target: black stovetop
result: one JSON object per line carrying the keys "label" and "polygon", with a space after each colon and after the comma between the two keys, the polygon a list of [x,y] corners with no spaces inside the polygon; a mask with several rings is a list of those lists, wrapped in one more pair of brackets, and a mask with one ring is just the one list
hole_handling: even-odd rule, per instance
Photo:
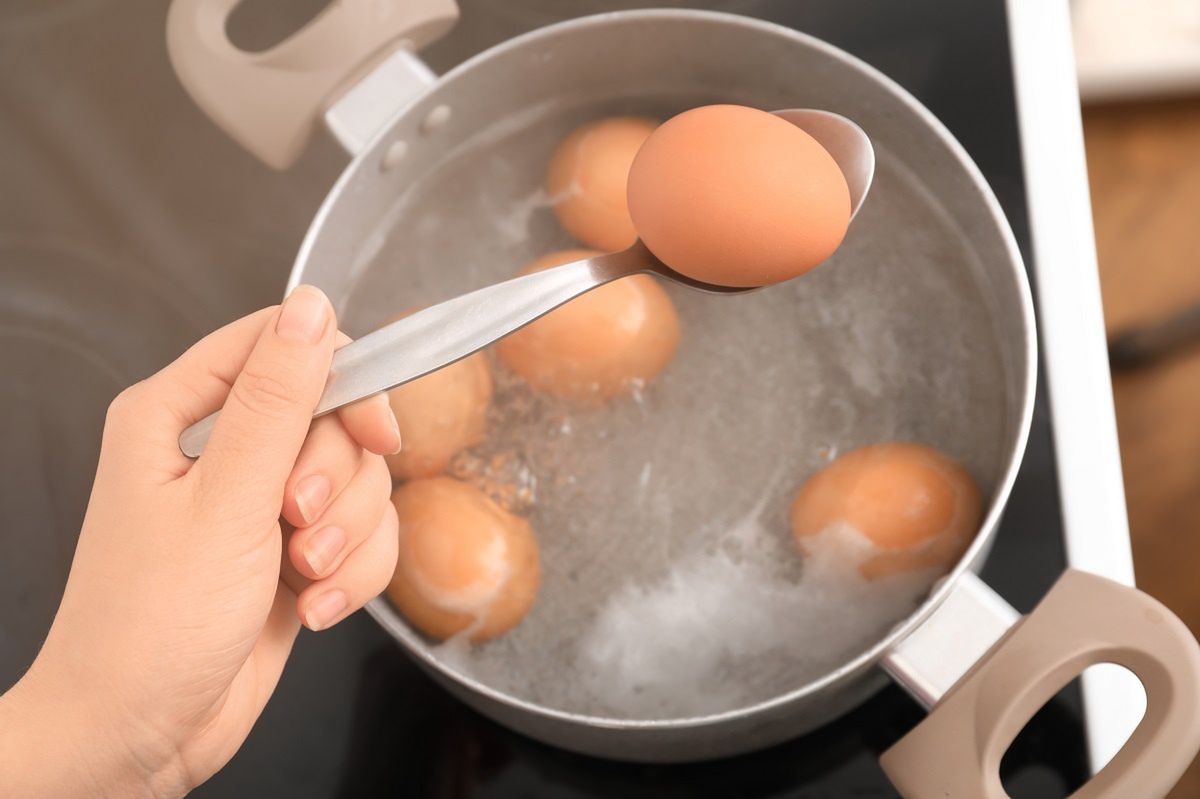
{"label": "black stovetop", "polygon": [[[167,289],[182,309],[168,331],[142,303],[127,313],[132,334],[156,335],[154,346],[116,356],[119,378],[128,382],[155,368],[200,332],[277,298],[302,232],[337,170],[337,156],[312,154],[288,175],[267,175],[197,114],[169,74],[162,40],[164,5],[156,0],[74,0],[55,18],[34,6],[0,13],[0,109],[0,168],[11,201],[0,200],[0,270],[11,270],[15,240],[29,253],[63,250],[135,270],[137,290],[148,296]],[[513,734],[467,709],[430,681],[364,613],[329,632],[301,635],[280,686],[245,746],[228,767],[195,793],[197,797],[582,797],[893,797],[876,757],[921,717],[920,709],[896,687],[888,688],[851,714],[822,730],[763,752],[718,762],[678,766],[621,765],[563,752]],[[950,0],[805,0],[733,0],[716,6],[786,24],[828,40],[882,69],[921,99],[963,143],[996,191],[1028,260],[1027,223],[1003,3]],[[10,684],[33,656],[61,591],[96,456],[99,422],[116,383],[70,397],[90,434],[65,443],[72,458],[55,460],[43,439],[29,463],[0,470],[0,499],[19,521],[0,535],[0,690]],[[984,578],[1019,609],[1027,612],[1065,566],[1048,406],[1039,391],[1029,448]],[[1069,687],[1036,716],[1005,759],[1003,771],[1010,794],[1027,799],[1064,795],[1085,779],[1087,766],[1079,694]],[[580,14],[604,9],[600,1],[527,2],[466,2],[461,27],[425,54],[442,71],[467,53],[523,29],[547,23],[568,4]],[[4,441],[19,440],[43,411],[39,398],[0,393]],[[123,181],[82,159],[101,158],[126,167]],[[153,113],[152,130],[127,107],[133,94]],[[189,194],[195,183],[230,201],[215,206]],[[66,127],[89,122],[90,144],[82,146]],[[186,160],[171,152],[170,141],[192,136]],[[43,363],[27,385],[52,384]],[[270,219],[252,218],[263,206],[274,209]]]}

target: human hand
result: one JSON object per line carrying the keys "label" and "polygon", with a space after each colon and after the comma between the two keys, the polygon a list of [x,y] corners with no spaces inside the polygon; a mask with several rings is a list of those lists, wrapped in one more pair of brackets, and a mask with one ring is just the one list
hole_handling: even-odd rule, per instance
{"label": "human hand", "polygon": [[[318,290],[301,286],[279,307],[258,312],[211,334],[165,369],[122,393],[109,408],[93,490],[63,599],[42,651],[27,674],[0,702],[0,796],[182,795],[223,766],[240,747],[276,685],[302,620],[314,631],[334,625],[383,590],[394,570],[397,520],[389,499],[390,477],[381,455],[399,450],[399,433],[385,397],[374,398],[311,422],[339,338],[331,304]],[[176,441],[183,428],[225,405],[203,455],[194,463],[181,454]],[[20,773],[7,774],[5,764],[19,764]]]}

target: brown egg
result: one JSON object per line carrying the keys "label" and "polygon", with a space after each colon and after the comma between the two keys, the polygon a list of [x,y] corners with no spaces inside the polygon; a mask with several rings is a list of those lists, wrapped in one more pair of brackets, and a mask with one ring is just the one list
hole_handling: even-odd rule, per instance
{"label": "brown egg", "polygon": [[873,579],[904,571],[934,567],[947,569],[961,556],[978,530],[983,508],[979,490],[964,466],[932,448],[912,443],[883,443],[847,452],[807,480],[798,490],[791,508],[791,526],[800,549],[807,552],[809,540],[840,524],[848,525],[870,541],[874,550],[858,567],[865,577]]}
{"label": "brown egg", "polygon": [[527,521],[506,512],[472,486],[444,476],[410,481],[399,487],[391,496],[399,517],[399,551],[396,570],[386,592],[391,601],[416,628],[433,638],[446,639],[469,628],[471,641],[483,641],[497,637],[517,625],[533,604],[540,582],[539,548]]}
{"label": "brown egg", "polygon": [[476,353],[430,374],[389,391],[389,400],[400,430],[402,445],[401,453],[385,457],[392,475],[397,479],[433,476],[441,472],[456,453],[483,440],[486,429],[486,417],[493,390],[490,368],[484,353]]}
{"label": "brown egg", "polygon": [[629,172],[628,205],[638,237],[658,258],[678,271],[704,282],[740,287],[768,285],[796,277],[830,257],[840,244],[849,225],[850,199],[846,181],[835,161],[815,139],[791,123],[764,111],[733,105],[716,105],[687,110],[664,123],[644,142]]}
{"label": "brown egg", "polygon": [[[678,318],[671,299],[654,279],[644,274],[621,279],[584,294],[499,342],[496,349],[501,361],[539,391],[576,400],[604,400],[654,378],[670,362],[678,346],[680,333]],[[572,250],[553,253],[533,261],[520,272],[525,274],[598,254],[593,251]]]}
{"label": "brown egg", "polygon": [[605,251],[614,251],[630,247],[637,237],[629,215],[626,199],[626,185],[630,167],[639,148],[657,125],[653,120],[634,117],[612,117],[580,126],[562,141],[552,155],[544,186],[553,204],[552,208],[564,228],[573,236],[589,246]]}

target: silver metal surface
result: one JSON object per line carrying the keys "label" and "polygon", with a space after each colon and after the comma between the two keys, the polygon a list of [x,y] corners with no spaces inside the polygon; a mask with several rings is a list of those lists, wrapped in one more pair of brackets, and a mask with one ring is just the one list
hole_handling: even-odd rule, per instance
{"label": "silver metal surface", "polygon": [[[599,756],[648,761],[679,761],[716,757],[759,748],[820,726],[851,709],[883,684],[878,664],[895,647],[922,626],[987,549],[1012,486],[1028,434],[1036,373],[1036,351],[1031,296],[1015,241],[994,196],[964,150],[928,111],[887,77],[840,50],[793,30],[740,17],[705,12],[657,10],[610,14],[558,24],[508,41],[456,67],[376,136],[345,171],[318,214],[301,249],[287,287],[307,282],[319,286],[342,308],[380,242],[378,230],[391,225],[389,213],[407,186],[428,178],[431,168],[497,119],[568,100],[577,104],[631,93],[679,98],[681,103],[734,102],[768,108],[799,105],[831,109],[860,123],[875,145],[904,164],[941,207],[982,267],[977,277],[994,313],[978,323],[995,325],[1006,369],[1005,454],[979,534],[956,568],[918,609],[868,650],[821,677],[766,701],[706,716],[636,720],[561,711],[486,684],[450,664],[383,599],[372,601],[368,611],[428,670],[464,701],[501,723],[557,746]],[[421,120],[441,105],[453,110],[452,124],[422,139]],[[416,146],[394,170],[380,170],[390,147],[399,140]]]}
{"label": "silver metal surface", "polygon": [[338,99],[326,112],[324,118],[327,127],[337,141],[352,155],[357,154],[385,124],[396,113],[410,100],[434,82],[436,76],[417,56],[405,49],[400,49],[388,57]]}
{"label": "silver metal surface", "polygon": [[[614,280],[639,273],[654,274],[693,289],[713,294],[736,295],[755,289],[710,284],[690,278],[665,265],[639,241],[629,249],[563,265],[489,286],[416,312],[352,342],[335,353],[323,395],[313,412],[316,417],[411,381],[461,359],[510,334],[574,298]],[[846,177],[851,199],[851,222],[857,214],[873,179],[875,159],[871,142],[859,126],[839,114],[811,109],[793,109],[773,112],[809,133],[829,151]],[[180,450],[189,457],[199,457],[210,435],[219,411],[187,428],[179,438]],[[381,77],[379,69],[346,96],[354,96],[357,107],[384,108],[385,103],[370,101],[374,93],[393,93],[394,82]],[[342,144],[353,153],[358,136],[338,137]],[[402,70],[415,59],[410,56],[398,62]]]}
{"label": "silver metal surface", "polygon": [[834,159],[846,180],[851,200],[851,222],[859,212],[870,188],[875,173],[875,153],[869,137],[857,124],[841,115],[827,111],[812,109],[789,109],[772,112],[800,128],[817,140]]}
{"label": "silver metal surface", "polygon": [[974,574],[968,572],[957,580],[941,605],[920,627],[893,648],[882,661],[882,666],[892,678],[927,708],[932,706],[1019,620],[1019,614],[993,590]]}

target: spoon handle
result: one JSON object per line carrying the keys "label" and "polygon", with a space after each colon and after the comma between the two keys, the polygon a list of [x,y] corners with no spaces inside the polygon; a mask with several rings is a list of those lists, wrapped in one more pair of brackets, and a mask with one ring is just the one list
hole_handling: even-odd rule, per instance
{"label": "spoon handle", "polygon": [[[318,417],[348,404],[408,382],[461,359],[528,324],[571,299],[618,278],[646,270],[649,265],[640,247],[624,251],[573,262],[495,284],[418,311],[356,340],[335,352],[326,386],[313,414]],[[179,439],[180,450],[189,457],[198,457],[205,447],[219,412],[215,412],[184,430]]]}

